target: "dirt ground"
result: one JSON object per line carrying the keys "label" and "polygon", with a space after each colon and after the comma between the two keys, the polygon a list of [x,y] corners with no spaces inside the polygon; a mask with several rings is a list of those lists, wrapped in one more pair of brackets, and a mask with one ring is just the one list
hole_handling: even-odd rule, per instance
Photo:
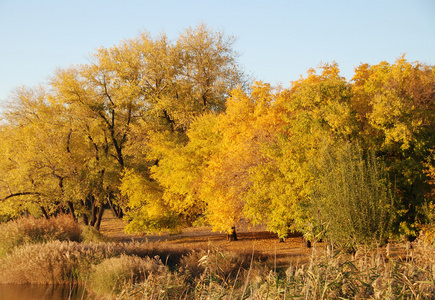
{"label": "dirt ground", "polygon": [[[156,235],[144,234],[126,234],[124,231],[125,223],[121,220],[115,218],[109,210],[104,216],[101,224],[100,231],[103,235],[111,240],[123,242],[134,241],[156,243],[166,243],[194,250],[203,249],[217,248],[221,250],[248,254],[255,252],[256,256],[261,256],[273,261],[277,266],[286,264],[291,262],[296,263],[302,263],[308,260],[314,248],[306,248],[301,234],[295,234],[285,239],[285,242],[280,242],[276,234],[267,231],[265,226],[258,226],[250,227],[246,224],[242,224],[236,228],[238,241],[228,241],[226,234],[212,231],[211,227],[206,226],[185,228],[180,234],[173,235],[167,234]],[[321,243],[317,243],[317,248],[325,246]]]}
{"label": "dirt ground", "polygon": [[[256,257],[261,257],[278,267],[284,267],[293,264],[302,264],[308,262],[314,251],[319,252],[325,251],[326,243],[317,243],[311,248],[306,248],[303,238],[300,234],[294,234],[286,238],[284,242],[280,242],[276,234],[267,231],[265,226],[258,226],[250,227],[246,224],[242,224],[236,228],[238,241],[228,241],[226,234],[212,231],[211,227],[204,226],[200,227],[192,227],[184,229],[180,234],[173,235],[167,234],[156,235],[144,234],[126,234],[124,231],[125,223],[121,220],[115,218],[110,211],[106,211],[103,218],[100,231],[104,236],[114,241],[125,242],[132,241],[170,244],[176,247],[185,248],[195,250],[216,248],[224,251],[228,251],[246,254],[255,254]],[[404,257],[406,254],[405,244],[401,243],[392,243],[389,248],[389,254],[393,257]],[[386,247],[377,250],[383,252],[386,256]]]}

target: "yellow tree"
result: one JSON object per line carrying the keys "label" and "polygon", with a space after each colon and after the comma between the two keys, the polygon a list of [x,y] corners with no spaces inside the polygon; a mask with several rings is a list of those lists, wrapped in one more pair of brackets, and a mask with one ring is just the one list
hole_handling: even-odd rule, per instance
{"label": "yellow tree", "polygon": [[82,214],[85,223],[98,224],[102,216],[104,203],[108,201],[113,206],[120,171],[124,164],[123,147],[126,139],[124,135],[125,121],[129,117],[121,113],[122,108],[117,108],[114,101],[115,95],[111,94],[112,78],[105,78],[104,69],[100,71],[97,66],[88,66],[84,65],[58,71],[52,79],[51,84],[54,99],[60,104],[65,106],[73,114],[75,127],[79,130],[82,138],[83,146],[87,145],[91,146],[88,153],[89,157],[84,163],[90,169],[83,169],[79,172],[75,182],[71,182],[70,197],[78,202],[83,207]]}
{"label": "yellow tree", "polygon": [[214,113],[208,113],[195,119],[186,133],[189,141],[186,145],[175,143],[165,151],[166,156],[150,169],[151,173],[148,181],[142,172],[130,170],[125,174],[122,184],[122,190],[129,198],[129,205],[132,210],[129,214],[132,218],[127,229],[131,231],[141,231],[145,230],[149,232],[178,230],[182,226],[190,225],[204,213],[206,203],[200,196],[201,182],[208,165],[211,156],[217,152],[221,136],[215,130],[218,116]]}
{"label": "yellow tree", "polygon": [[[186,30],[175,43],[169,43],[165,37],[162,43],[152,43],[146,35],[142,35],[136,42],[141,55],[143,68],[141,72],[143,76],[138,85],[144,93],[142,113],[137,124],[132,127],[128,150],[135,154],[130,170],[123,177],[123,192],[131,198],[143,199],[142,207],[148,207],[158,197],[162,213],[168,209],[178,218],[178,225],[192,220],[192,215],[198,215],[201,209],[195,206],[187,187],[187,182],[180,183],[179,180],[185,170],[182,164],[183,159],[195,151],[193,146],[185,148],[190,138],[187,132],[193,122],[205,114],[222,112],[225,108],[224,104],[229,91],[238,85],[243,85],[243,75],[238,67],[232,44],[234,39],[219,32],[214,32],[202,25]],[[130,220],[145,218],[139,222],[144,224],[153,224],[146,220],[146,214],[138,214],[141,205],[136,202],[130,204]],[[136,176],[142,176],[141,181],[152,187],[158,182],[159,189],[143,190],[134,186]],[[146,68],[150,64],[154,70],[161,70],[157,72],[148,72]],[[172,167],[176,168],[177,172],[167,172]],[[152,198],[147,194],[154,192],[158,193]],[[201,165],[200,157],[196,164]],[[142,228],[150,230],[148,225]],[[199,167],[195,165],[192,169]]]}
{"label": "yellow tree", "polygon": [[[145,33],[110,48],[100,48],[91,56],[92,62],[57,71],[51,79],[45,91],[35,92],[25,88],[14,100],[17,104],[9,110],[3,136],[8,136],[8,142],[22,145],[19,162],[10,162],[7,156],[2,157],[9,175],[3,194],[4,199],[14,196],[39,197],[43,194],[65,202],[72,214],[82,216],[85,222],[97,225],[101,219],[104,205],[108,202],[115,214],[121,217],[128,203],[128,198],[135,199],[130,206],[131,213],[139,206],[137,199],[144,199],[144,207],[152,199],[170,198],[171,193],[175,199],[181,195],[167,192],[172,190],[159,175],[158,171],[152,176],[151,166],[164,165],[164,159],[171,155],[172,149],[184,145],[188,140],[186,132],[193,120],[208,112],[218,113],[224,109],[224,102],[229,90],[243,82],[232,46],[233,38],[218,32],[213,32],[202,24],[196,28],[186,30],[176,42],[172,42],[163,34],[155,38]],[[41,184],[30,193],[24,186],[8,191],[7,186],[12,187],[11,180],[13,172],[20,174],[40,174],[38,178],[44,178],[44,185],[33,177],[26,181],[24,176],[15,176],[20,183]],[[149,182],[153,189],[128,188],[121,193],[121,179],[124,187]],[[41,187],[48,189],[42,194]]]}
{"label": "yellow tree", "polygon": [[308,71],[308,76],[292,83],[291,88],[281,92],[273,103],[274,115],[278,120],[279,127],[275,129],[272,139],[265,141],[262,147],[262,154],[266,162],[252,170],[251,178],[253,185],[247,196],[247,213],[255,222],[265,222],[270,230],[277,233],[280,238],[284,238],[290,230],[302,230],[310,240],[319,233],[321,223],[316,212],[312,210],[311,199],[310,195],[312,191],[314,181],[312,170],[319,158],[319,150],[322,144],[333,144],[337,141],[351,138],[355,131],[355,121],[349,104],[351,94],[350,87],[344,79],[339,76],[339,70],[337,64],[326,64],[321,67],[322,73],[318,74],[312,69]]}
{"label": "yellow tree", "polygon": [[147,132],[153,128],[160,126],[160,117],[155,115],[155,107],[158,98],[165,98],[171,90],[170,86],[173,75],[174,63],[178,60],[172,54],[172,48],[164,35],[154,40],[148,34],[142,34],[137,38],[125,41],[111,48],[99,48],[92,57],[93,63],[58,71],[52,79],[51,84],[57,100],[70,108],[74,113],[78,122],[83,130],[82,134],[92,145],[94,154],[93,161],[93,171],[89,174],[84,174],[76,186],[87,193],[73,196],[83,198],[82,202],[91,210],[101,213],[103,209],[103,205],[107,202],[116,216],[121,217],[126,204],[119,190],[122,177],[126,168],[130,168],[142,158],[139,151],[140,146],[134,145],[135,136],[133,126],[142,120],[141,128]]}
{"label": "yellow tree", "polygon": [[252,87],[252,91],[248,94],[239,89],[232,92],[231,96],[227,101],[227,108],[225,113],[218,116],[214,131],[219,133],[220,141],[214,153],[210,158],[201,183],[201,196],[207,204],[205,213],[208,222],[217,230],[227,232],[230,239],[237,239],[235,228],[239,221],[244,217],[245,197],[252,185],[250,178],[251,169],[264,162],[261,153],[261,143],[270,138],[276,125],[276,118],[271,117],[269,108],[275,99],[275,95],[270,86],[262,83],[257,83]]}
{"label": "yellow tree", "polygon": [[25,209],[32,203],[37,203],[46,217],[64,207],[69,209],[74,217],[74,208],[73,203],[65,199],[65,188],[68,180],[75,176],[77,163],[82,159],[81,151],[85,151],[78,140],[71,121],[71,116],[63,106],[56,104],[48,93],[42,87],[33,89],[23,88],[16,90],[15,95],[4,113],[2,152],[3,163],[2,182],[2,199],[9,199]]}

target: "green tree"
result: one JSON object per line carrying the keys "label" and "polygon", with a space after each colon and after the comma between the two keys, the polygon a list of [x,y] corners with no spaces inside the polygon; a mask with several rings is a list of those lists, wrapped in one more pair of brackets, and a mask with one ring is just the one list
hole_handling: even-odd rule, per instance
{"label": "green tree", "polygon": [[435,117],[434,95],[435,89],[435,72],[433,67],[422,64],[418,62],[410,63],[402,55],[393,65],[386,62],[371,66],[364,63],[356,69],[352,84],[353,96],[352,106],[359,118],[360,135],[365,147],[376,151],[376,155],[383,158],[387,166],[388,171],[397,188],[400,200],[399,207],[403,212],[398,221],[400,225],[400,233],[410,236],[416,236],[420,222],[424,222],[424,214],[422,209],[429,202],[433,201],[429,192],[431,188],[429,183],[428,172],[433,163],[430,159],[430,150],[434,149],[435,141],[434,123]]}
{"label": "green tree", "polygon": [[317,212],[318,222],[324,229],[324,235],[331,242],[344,248],[355,250],[360,245],[381,245],[388,239],[392,230],[393,220],[396,214],[396,200],[394,194],[394,188],[390,182],[384,163],[375,156],[374,152],[364,153],[363,149],[357,144],[355,145],[347,142],[342,145],[338,144],[333,147],[326,147],[319,152],[321,158],[313,169],[314,178],[313,190],[311,195],[313,206],[311,210]]}

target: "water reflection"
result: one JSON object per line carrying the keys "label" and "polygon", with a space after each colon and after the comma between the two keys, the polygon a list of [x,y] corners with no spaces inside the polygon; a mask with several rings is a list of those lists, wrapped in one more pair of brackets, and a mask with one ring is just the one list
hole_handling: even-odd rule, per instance
{"label": "water reflection", "polygon": [[89,300],[88,296],[86,292],[83,287],[58,286],[44,285],[4,285],[0,284],[0,300],[64,300],[68,299],[73,300]]}

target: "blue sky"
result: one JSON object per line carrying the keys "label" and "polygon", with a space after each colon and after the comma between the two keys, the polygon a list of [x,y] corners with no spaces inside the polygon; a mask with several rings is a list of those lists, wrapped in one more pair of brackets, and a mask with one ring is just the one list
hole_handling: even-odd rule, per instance
{"label": "blue sky", "polygon": [[307,69],[318,66],[322,62],[336,61],[339,65],[343,76],[350,79],[356,66],[362,63],[376,64],[382,61],[394,62],[404,52],[408,60],[435,64],[435,0],[357,1],[337,1],[283,0],[277,1],[213,0],[161,0],[123,1],[77,0],[73,1],[53,0],[0,0],[0,101],[5,100],[13,89],[21,85],[32,86],[46,82],[56,69],[87,62],[89,54],[101,46],[108,47],[118,44],[120,40],[134,37],[141,31],[147,31],[154,35],[164,32],[174,41],[184,29],[204,22],[211,28],[237,37],[235,48],[240,54],[239,61],[247,73],[256,79],[274,84],[281,83],[285,88],[292,81],[306,74]]}

